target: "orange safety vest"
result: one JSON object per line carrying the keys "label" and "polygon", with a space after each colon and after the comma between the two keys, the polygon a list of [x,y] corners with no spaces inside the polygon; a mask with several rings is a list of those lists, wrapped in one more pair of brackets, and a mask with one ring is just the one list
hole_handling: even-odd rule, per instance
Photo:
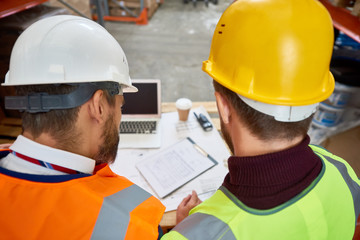
{"label": "orange safety vest", "polygon": [[[93,175],[82,177],[60,182],[43,182],[31,181],[12,176],[5,172],[14,172],[4,169],[0,175],[0,239],[67,239],[158,239],[158,227],[165,209],[159,200],[127,179],[112,172],[108,165],[105,165]],[[60,176],[43,176],[44,178],[55,179]],[[16,173],[24,176],[29,174]]]}

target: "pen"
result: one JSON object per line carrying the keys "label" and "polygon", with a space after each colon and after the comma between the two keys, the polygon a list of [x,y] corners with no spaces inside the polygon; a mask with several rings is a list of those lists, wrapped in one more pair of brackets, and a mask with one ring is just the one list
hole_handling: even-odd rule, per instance
{"label": "pen", "polygon": [[218,164],[216,160],[210,156],[207,152],[200,147],[189,137],[186,138],[193,144],[193,145],[196,150],[204,156],[208,158],[216,165]]}
{"label": "pen", "polygon": [[206,157],[208,157],[208,154],[201,148],[197,145],[198,144],[193,143],[194,148],[198,150],[198,152],[199,152]]}
{"label": "pen", "polygon": [[208,154],[200,147],[189,137],[186,138],[192,143],[194,148],[199,152],[206,157],[209,157],[209,154]]}

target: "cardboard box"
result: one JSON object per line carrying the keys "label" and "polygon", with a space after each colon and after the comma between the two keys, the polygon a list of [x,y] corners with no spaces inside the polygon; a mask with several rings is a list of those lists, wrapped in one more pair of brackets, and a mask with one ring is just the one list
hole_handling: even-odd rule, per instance
{"label": "cardboard box", "polygon": [[360,0],[356,0],[356,1],[353,8],[352,13],[354,15],[360,17]]}
{"label": "cardboard box", "polygon": [[118,7],[113,7],[109,9],[110,15],[111,16],[128,17],[135,17],[139,16],[140,12],[140,8],[129,8],[129,12]]}
{"label": "cardboard box", "polygon": [[[91,19],[91,15],[90,2],[89,0],[65,0],[65,2],[78,11],[83,14],[87,17]],[[49,5],[54,6],[65,8],[73,15],[79,15],[74,11],[58,1],[59,0],[49,0]]]}
{"label": "cardboard box", "polygon": [[[114,1],[110,0],[108,2],[109,8],[115,8],[123,6],[131,8],[140,8],[141,6],[141,1],[139,0],[117,0],[116,3]],[[150,8],[157,4],[157,1],[155,0],[143,0],[143,7],[148,8]]]}
{"label": "cardboard box", "polygon": [[334,6],[343,7],[348,7],[352,6],[353,0],[331,0],[331,2]]}
{"label": "cardboard box", "polygon": [[[140,0],[115,0],[117,1],[108,0],[108,4],[109,8],[121,8],[122,6],[130,8],[140,8],[141,5]],[[148,7],[147,5],[148,1],[147,0],[143,0],[144,7]]]}
{"label": "cardboard box", "polygon": [[156,0],[148,0],[150,3],[148,9],[148,17],[149,19],[153,16],[157,9],[159,5],[158,1]]}
{"label": "cardboard box", "polygon": [[333,136],[324,141],[321,145],[334,154],[342,158],[347,161],[354,170],[360,179],[360,126],[351,129]]}

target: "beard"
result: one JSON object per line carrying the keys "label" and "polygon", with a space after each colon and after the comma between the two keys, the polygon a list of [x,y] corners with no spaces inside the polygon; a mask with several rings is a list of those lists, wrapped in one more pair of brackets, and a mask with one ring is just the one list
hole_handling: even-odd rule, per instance
{"label": "beard", "polygon": [[109,164],[114,162],[116,157],[118,148],[119,140],[119,127],[116,127],[113,114],[112,116],[111,114],[107,120],[106,120],[101,138],[104,140],[103,144],[101,145],[99,150],[97,154],[95,155],[94,159],[95,159],[97,163],[105,163]]}
{"label": "beard", "polygon": [[234,153],[234,148],[232,140],[229,133],[226,129],[224,124],[222,118],[220,117],[221,130],[223,137],[231,152],[231,155],[235,154]]}

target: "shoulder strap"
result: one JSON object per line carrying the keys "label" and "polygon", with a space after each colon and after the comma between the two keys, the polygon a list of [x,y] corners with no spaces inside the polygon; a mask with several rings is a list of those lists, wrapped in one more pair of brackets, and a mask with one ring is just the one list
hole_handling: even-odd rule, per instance
{"label": "shoulder strap", "polygon": [[356,217],[355,222],[356,220],[360,214],[360,181],[356,174],[349,164],[343,159],[335,155],[334,155],[324,148],[319,146],[313,145],[309,145],[313,150],[316,154],[322,157],[322,159],[336,167],[337,170],[339,171],[346,183],[351,192],[353,199]]}

